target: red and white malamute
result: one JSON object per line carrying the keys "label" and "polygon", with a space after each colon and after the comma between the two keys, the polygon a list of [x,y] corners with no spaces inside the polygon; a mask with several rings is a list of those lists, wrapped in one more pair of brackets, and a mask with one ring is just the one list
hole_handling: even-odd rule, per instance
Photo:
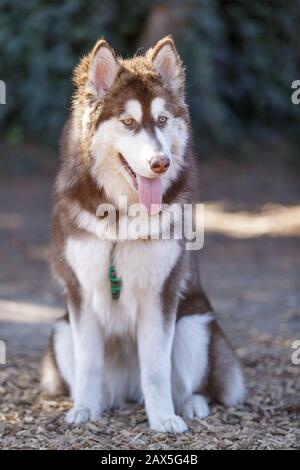
{"label": "red and white malamute", "polygon": [[[44,357],[42,372],[42,388],[49,393],[59,393],[66,387],[75,403],[66,417],[68,423],[77,424],[98,419],[103,411],[122,406],[128,401],[144,403],[151,428],[156,431],[181,433],[187,430],[186,419],[205,418],[209,413],[208,403],[212,399],[230,406],[243,399],[245,389],[240,365],[216,320],[210,304],[200,285],[196,252],[186,249],[184,236],[164,238],[148,233],[146,221],[156,221],[171,206],[181,207],[194,203],[195,169],[191,147],[190,119],[184,96],[184,68],[172,39],[169,35],[144,54],[125,61],[117,56],[104,39],[99,40],[91,52],[81,60],[74,73],[75,93],[70,117],[63,131],[61,143],[61,162],[55,185],[53,220],[53,239],[52,262],[53,271],[63,290],[67,307],[67,315],[56,323],[49,347]],[[128,230],[127,238],[115,236],[110,230],[106,208],[115,208],[116,224],[120,226],[125,215],[120,208],[120,197],[126,198],[128,206],[139,206],[144,209],[139,217],[139,236]],[[173,228],[182,218],[174,218]],[[135,222],[133,211],[128,217]],[[158,226],[158,236],[164,228]]]}

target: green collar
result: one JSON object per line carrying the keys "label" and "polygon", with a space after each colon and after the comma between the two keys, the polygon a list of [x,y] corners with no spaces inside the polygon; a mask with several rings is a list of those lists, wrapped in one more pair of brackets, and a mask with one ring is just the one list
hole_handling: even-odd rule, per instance
{"label": "green collar", "polygon": [[109,277],[110,281],[112,298],[115,300],[118,300],[120,296],[121,292],[122,282],[121,278],[117,277],[116,271],[115,260],[115,251],[117,243],[113,242],[111,251],[110,256]]}

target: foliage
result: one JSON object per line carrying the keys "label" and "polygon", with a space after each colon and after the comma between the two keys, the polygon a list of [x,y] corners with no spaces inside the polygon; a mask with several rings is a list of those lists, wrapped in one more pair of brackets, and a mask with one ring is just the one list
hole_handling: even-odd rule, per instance
{"label": "foliage", "polygon": [[[238,0],[189,0],[185,2],[167,0],[160,1],[182,18],[181,27],[170,26],[187,67],[188,75],[188,96],[191,106],[197,135],[225,143],[231,143],[246,135],[266,138],[295,135],[295,130],[299,121],[300,109],[291,103],[291,83],[298,78],[299,61],[298,26],[300,19],[299,0],[274,0],[270,2]],[[71,92],[70,75],[79,58],[92,46],[96,38],[103,35],[122,54],[127,55],[135,52],[149,12],[158,1],[138,0],[133,4],[131,0],[51,0],[2,0],[0,4],[0,78],[6,82],[7,92],[7,104],[0,107],[0,119],[1,131],[11,142],[33,137],[48,142],[55,142],[66,116]]]}

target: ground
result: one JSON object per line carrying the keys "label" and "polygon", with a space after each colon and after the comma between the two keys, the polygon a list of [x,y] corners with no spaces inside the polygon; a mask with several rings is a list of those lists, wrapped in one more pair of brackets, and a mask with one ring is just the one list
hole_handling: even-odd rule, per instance
{"label": "ground", "polygon": [[[150,432],[143,408],[134,406],[125,410],[105,413],[99,422],[67,430],[63,416],[72,403],[64,397],[55,399],[43,396],[39,393],[39,367],[41,354],[46,344],[53,318],[61,314],[61,299],[47,267],[51,199],[52,169],[24,172],[30,165],[26,163],[18,171],[4,170],[0,187],[0,251],[1,257],[0,290],[0,339],[6,342],[6,365],[0,365],[0,447],[5,449],[251,449],[300,448],[300,367],[292,359],[294,341],[300,340],[299,290],[300,268],[299,184],[295,168],[286,165],[280,159],[235,163],[218,158],[209,158],[202,163],[199,182],[202,198],[206,203],[206,229],[201,268],[203,283],[221,322],[244,366],[248,391],[246,401],[235,409],[213,405],[208,419],[189,423],[190,431],[182,435],[166,435]],[[47,156],[29,147],[24,150],[25,154],[37,153],[40,159]],[[21,150],[13,149],[6,153],[7,158],[12,157]]]}

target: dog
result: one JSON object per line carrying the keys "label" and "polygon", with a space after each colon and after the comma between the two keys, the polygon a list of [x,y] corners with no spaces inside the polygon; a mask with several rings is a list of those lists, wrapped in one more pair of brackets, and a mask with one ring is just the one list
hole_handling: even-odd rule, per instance
{"label": "dog", "polygon": [[[142,225],[140,237],[129,234],[127,239],[114,239],[107,228],[106,215],[96,216],[99,206],[116,207],[118,224],[123,216],[119,208],[119,196],[126,197],[128,204],[141,206],[145,217],[155,219],[171,204],[183,205],[193,203],[197,186],[191,142],[191,124],[185,97],[185,76],[184,67],[171,36],[167,36],[144,54],[125,60],[118,56],[104,39],[100,39],[89,54],[81,60],[74,72],[75,92],[70,116],[63,130],[60,147],[61,161],[55,184],[54,199],[51,266],[65,296],[67,315],[56,322],[49,346],[43,358],[41,386],[47,393],[56,394],[68,389],[74,403],[65,418],[69,426],[98,420],[103,411],[124,406],[128,402],[144,403],[151,430],[162,432],[180,433],[187,430],[186,420],[206,417],[209,413],[209,402],[213,400],[231,406],[243,400],[245,389],[243,374],[238,359],[217,322],[213,309],[200,284],[197,255],[193,250],[186,250],[182,239],[152,239]],[[110,279],[112,252],[114,273]]]}

